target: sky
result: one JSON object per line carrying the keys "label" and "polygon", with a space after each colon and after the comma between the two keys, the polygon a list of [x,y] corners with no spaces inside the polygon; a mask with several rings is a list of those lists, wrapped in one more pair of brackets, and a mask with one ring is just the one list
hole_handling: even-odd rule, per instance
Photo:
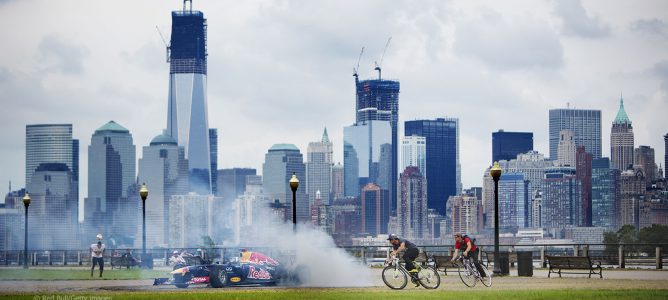
{"label": "sky", "polygon": [[[375,78],[374,62],[380,60],[388,38],[392,38],[382,62],[383,77],[401,81],[399,108],[400,126],[406,120],[455,117],[460,119],[460,155],[463,188],[482,185],[482,175],[491,162],[491,133],[498,130],[534,132],[534,149],[549,154],[548,110],[565,107],[602,110],[602,155],[610,156],[610,128],[623,93],[625,108],[634,126],[635,144],[654,147],[657,164],[664,162],[664,137],[668,129],[668,1],[341,1],[248,1],[194,0],[193,9],[202,11],[208,20],[208,127],[219,129],[219,168],[249,167],[261,170],[265,153],[274,143],[293,143],[305,154],[308,143],[319,140],[325,126],[335,147],[334,159],[342,162],[343,127],[355,121],[355,93],[352,73],[362,47],[366,47],[358,70],[362,79]],[[113,120],[131,131],[139,160],[143,148],[166,127],[169,66],[165,60],[165,47],[156,27],[169,39],[172,10],[181,10],[181,0],[112,1],[0,0],[0,128],[0,183],[10,183],[14,190],[25,186],[25,128],[26,124],[73,123],[73,137],[80,140],[80,198],[87,196],[88,148],[94,130]]]}

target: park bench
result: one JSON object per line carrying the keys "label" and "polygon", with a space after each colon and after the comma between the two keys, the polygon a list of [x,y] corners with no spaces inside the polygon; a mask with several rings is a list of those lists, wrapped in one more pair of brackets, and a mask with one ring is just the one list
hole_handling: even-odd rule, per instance
{"label": "park bench", "polygon": [[[549,278],[551,273],[558,273],[561,278],[561,273],[572,274],[589,274],[590,279],[592,274],[598,274],[602,279],[602,269],[599,261],[595,265],[589,256],[546,256],[549,264],[549,271],[548,276]],[[589,273],[577,272],[565,272],[561,270],[567,270],[571,271],[576,270],[585,270]]]}
{"label": "park bench", "polygon": [[433,256],[435,263],[435,265],[437,270],[441,268],[442,268],[444,273],[447,274],[447,269],[450,268],[455,270],[456,271],[458,270],[458,266],[456,262],[452,261],[451,262],[452,256],[450,255],[435,255]]}
{"label": "park bench", "polygon": [[112,269],[116,268],[120,269],[124,267],[129,269],[131,267],[135,266],[139,266],[139,262],[134,258],[125,255],[121,256],[112,256],[111,259],[110,264]]}

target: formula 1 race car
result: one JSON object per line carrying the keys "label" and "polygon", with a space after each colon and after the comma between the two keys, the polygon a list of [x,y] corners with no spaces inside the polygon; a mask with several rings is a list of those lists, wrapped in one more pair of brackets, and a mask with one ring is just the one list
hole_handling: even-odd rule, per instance
{"label": "formula 1 race car", "polygon": [[[177,264],[173,269],[171,278],[156,278],[153,285],[174,285],[179,288],[186,288],[190,285],[197,284],[205,284],[215,288],[219,288],[230,286],[271,285],[295,285],[300,283],[299,275],[295,272],[291,272],[277,261],[259,252],[254,252],[244,251],[239,259],[224,263],[207,263],[196,256],[194,261],[192,257],[186,260],[189,263]],[[197,263],[193,265],[187,265],[193,262]]]}

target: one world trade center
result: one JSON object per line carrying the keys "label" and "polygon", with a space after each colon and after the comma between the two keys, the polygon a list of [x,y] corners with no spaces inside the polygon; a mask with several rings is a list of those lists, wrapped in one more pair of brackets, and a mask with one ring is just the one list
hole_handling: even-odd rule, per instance
{"label": "one world trade center", "polygon": [[171,42],[169,48],[170,77],[169,84],[169,97],[166,133],[175,139],[179,146],[184,147],[186,157],[189,163],[189,179],[190,191],[202,194],[211,194],[212,190],[210,146],[207,110],[207,79],[206,20],[202,12],[192,10],[192,1],[188,11],[184,0],[184,6],[182,11],[172,11],[172,18]]}

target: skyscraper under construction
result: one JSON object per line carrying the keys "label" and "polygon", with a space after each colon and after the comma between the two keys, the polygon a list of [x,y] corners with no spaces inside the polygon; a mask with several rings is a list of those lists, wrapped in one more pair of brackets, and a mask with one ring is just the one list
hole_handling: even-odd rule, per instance
{"label": "skyscraper under construction", "polygon": [[178,145],[184,147],[185,155],[189,162],[189,175],[190,191],[206,194],[212,193],[210,143],[207,110],[207,64],[206,33],[207,23],[202,12],[192,10],[192,1],[188,9],[185,0],[182,11],[172,11],[172,27],[168,58],[170,65],[169,98],[166,133],[177,141]]}

